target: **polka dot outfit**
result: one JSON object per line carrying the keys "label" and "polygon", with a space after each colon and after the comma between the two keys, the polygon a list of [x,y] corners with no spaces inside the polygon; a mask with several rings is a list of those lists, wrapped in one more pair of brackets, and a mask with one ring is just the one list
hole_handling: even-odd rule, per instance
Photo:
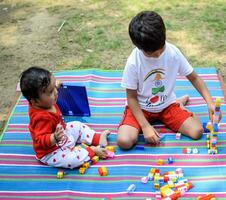
{"label": "polka dot outfit", "polygon": [[48,165],[56,167],[70,168],[70,169],[81,166],[84,162],[89,160],[90,158],[88,155],[88,151],[85,149],[79,146],[80,143],[84,143],[88,145],[91,145],[95,131],[91,129],[86,125],[80,122],[76,121],[72,122],[70,122],[66,124],[65,135],[65,139],[60,143],[59,144],[59,148],[41,158],[40,161]]}

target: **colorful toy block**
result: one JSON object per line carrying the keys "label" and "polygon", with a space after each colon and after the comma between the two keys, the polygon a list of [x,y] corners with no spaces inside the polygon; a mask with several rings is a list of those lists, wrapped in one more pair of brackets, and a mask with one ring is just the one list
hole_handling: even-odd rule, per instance
{"label": "colorful toy block", "polygon": [[63,178],[65,173],[64,172],[63,170],[59,170],[57,174],[57,178],[60,179],[62,179]]}
{"label": "colorful toy block", "polygon": [[108,151],[107,149],[107,158],[114,158],[115,157],[115,153],[111,151]]}
{"label": "colorful toy block", "polygon": [[180,140],[181,136],[181,133],[177,132],[179,133],[176,133],[176,140]]}
{"label": "colorful toy block", "polygon": [[141,180],[142,183],[146,184],[148,182],[149,178],[147,177],[142,177]]}
{"label": "colorful toy block", "polygon": [[221,112],[220,114],[221,99],[220,98],[216,98],[215,105],[215,111],[212,120],[214,122],[203,123],[204,130],[207,134],[207,142],[208,154],[216,154],[218,153],[217,148],[217,135],[219,130],[218,129],[218,125]]}
{"label": "colorful toy block", "polygon": [[152,167],[148,175],[149,176],[153,177],[152,179],[148,179],[153,181],[153,188],[160,191],[160,195],[156,195],[156,199],[167,200],[175,200],[182,196],[189,190],[193,187],[192,183],[187,179],[183,177],[183,172],[181,168],[177,168],[175,171],[171,171],[165,172],[161,174],[159,169],[153,168]]}
{"label": "colorful toy block", "polygon": [[138,150],[144,150],[144,146],[140,145],[136,145],[135,149]]}
{"label": "colorful toy block", "polygon": [[115,152],[115,146],[106,146],[105,149],[109,151]]}
{"label": "colorful toy block", "polygon": [[98,167],[98,172],[100,176],[107,176],[108,174],[107,168],[103,166],[102,167]]}
{"label": "colorful toy block", "polygon": [[134,192],[136,188],[135,184],[131,184],[127,189],[128,190],[126,190],[128,194],[129,194]]}
{"label": "colorful toy block", "polygon": [[157,165],[164,165],[164,160],[160,159],[157,160]]}
{"label": "colorful toy block", "polygon": [[86,169],[90,167],[90,163],[88,162],[84,162],[82,165],[82,167]]}
{"label": "colorful toy block", "polygon": [[92,163],[92,164],[96,164],[99,160],[99,157],[97,156],[95,156],[91,159]]}
{"label": "colorful toy block", "polygon": [[212,194],[205,194],[207,195],[199,196],[198,195],[197,200],[214,200],[217,198]]}
{"label": "colorful toy block", "polygon": [[86,170],[86,168],[82,167],[79,168],[79,173],[82,174],[84,174]]}
{"label": "colorful toy block", "polygon": [[166,160],[168,160],[168,164],[172,164],[173,163],[173,159],[174,158],[170,157]]}

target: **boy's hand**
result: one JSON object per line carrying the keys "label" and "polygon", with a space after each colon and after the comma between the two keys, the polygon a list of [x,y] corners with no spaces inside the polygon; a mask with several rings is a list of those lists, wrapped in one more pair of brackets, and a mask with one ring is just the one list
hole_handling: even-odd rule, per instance
{"label": "boy's hand", "polygon": [[89,147],[94,151],[94,153],[102,159],[106,159],[107,157],[107,150],[103,148],[93,146]]}
{"label": "boy's hand", "polygon": [[[209,118],[211,121],[212,123],[214,119],[215,105],[216,104],[212,103],[208,105]],[[221,111],[220,110],[219,120],[218,118],[218,123],[221,121],[222,115]]]}
{"label": "boy's hand", "polygon": [[147,126],[143,128],[142,129],[144,136],[145,140],[150,143],[157,144],[159,143],[160,137],[157,131],[150,125]]}

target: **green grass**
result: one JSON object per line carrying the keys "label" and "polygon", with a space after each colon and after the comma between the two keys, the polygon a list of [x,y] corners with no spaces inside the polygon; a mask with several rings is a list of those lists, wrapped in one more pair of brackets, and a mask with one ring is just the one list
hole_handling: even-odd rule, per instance
{"label": "green grass", "polygon": [[116,1],[105,1],[87,0],[84,4],[80,2],[79,8],[70,9],[66,17],[69,26],[66,25],[60,35],[60,46],[67,50],[65,51],[71,51],[66,38],[72,37],[74,42],[79,45],[73,51],[78,53],[81,58],[75,65],[82,67],[86,67],[109,68],[114,69],[123,67],[129,54],[133,47],[127,33],[128,24],[132,17],[142,10],[154,10],[160,13],[164,19],[167,29],[167,37],[169,41],[177,45],[187,57],[193,66],[217,66],[223,64],[224,60],[224,54],[226,51],[226,19],[226,4],[224,0],[208,1],[209,0],[198,1],[192,0],[183,2],[179,0],[165,0],[161,1],[155,0],[150,1],[146,0],[138,2],[134,0],[126,1],[120,0]]}
{"label": "green grass", "polygon": [[[51,39],[56,41],[57,49],[59,49],[56,69],[73,69],[72,65],[81,68],[88,68],[121,69],[124,67],[127,58],[132,50],[133,46],[128,35],[128,25],[132,17],[142,10],[153,10],[158,12],[163,18],[165,22],[167,30],[167,40],[173,43],[179,47],[193,66],[200,66],[204,67],[215,66],[219,67],[225,65],[226,39],[226,0],[187,0],[183,1],[179,0],[145,0],[141,1],[133,0],[87,0],[83,1],[75,0],[67,0],[63,1],[57,0],[45,0],[29,1],[24,1],[24,6],[31,8],[31,3],[37,10],[44,9],[48,12],[50,16],[56,16],[59,20],[55,27],[57,31],[63,20],[67,21],[60,32]],[[23,6],[20,0],[12,0],[18,2],[17,6],[22,8]],[[10,2],[9,0],[4,2]]]}

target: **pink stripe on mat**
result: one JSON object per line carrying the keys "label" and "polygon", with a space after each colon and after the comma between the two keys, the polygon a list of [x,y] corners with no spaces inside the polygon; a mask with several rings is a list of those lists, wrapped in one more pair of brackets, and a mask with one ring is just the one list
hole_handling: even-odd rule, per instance
{"label": "pink stripe on mat", "polygon": [[[20,198],[21,196],[30,197],[38,196],[39,197],[46,197],[58,199],[66,199],[63,197],[61,198],[56,196],[66,196],[77,197],[96,198],[109,198],[126,197],[128,198],[132,196],[126,193],[128,192],[112,193],[97,193],[79,192],[73,191],[75,192],[69,191],[54,191],[50,192],[40,191],[18,192],[11,191],[7,192],[4,191],[0,193],[0,196],[6,196],[10,197],[6,199],[16,199],[17,197]],[[151,198],[155,197],[156,193],[157,192],[139,192],[139,193],[135,191],[132,195],[134,197],[147,197],[147,196]],[[190,193],[184,193],[186,194],[182,196],[185,198],[196,198],[200,195],[204,195],[207,193],[196,193],[188,192]],[[223,193],[211,193],[213,194],[217,197],[215,198],[222,198],[226,197],[226,192],[221,192]]]}

